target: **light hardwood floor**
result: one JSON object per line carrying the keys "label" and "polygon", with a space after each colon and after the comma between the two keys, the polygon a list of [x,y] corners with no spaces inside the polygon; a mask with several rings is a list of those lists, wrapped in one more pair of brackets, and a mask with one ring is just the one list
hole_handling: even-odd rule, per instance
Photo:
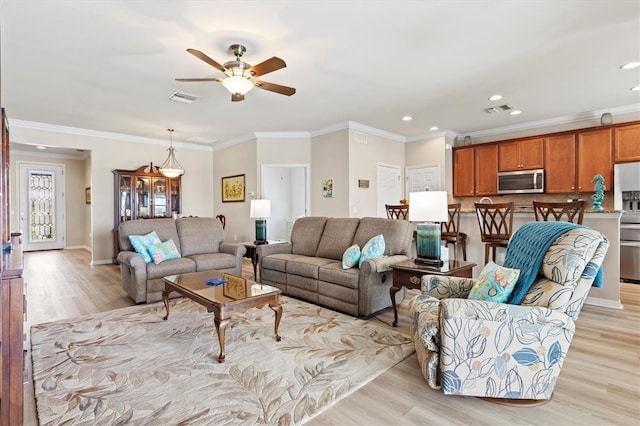
{"label": "light hardwood floor", "polygon": [[[415,355],[411,356],[310,421],[310,425],[388,425],[471,424],[620,425],[640,425],[640,285],[621,284],[623,311],[585,305],[577,322],[577,329],[552,400],[546,404],[535,408],[506,407],[475,398],[448,396],[429,388],[421,375]],[[119,269],[114,265],[89,266],[90,254],[83,249],[25,253],[25,280],[27,284],[27,325],[52,321],[134,305],[121,287]],[[25,386],[25,425],[37,425],[32,386]],[[409,291],[400,307],[398,329],[409,333],[407,302],[416,292]],[[392,320],[392,311],[387,310],[368,320],[390,327]],[[253,270],[246,258],[242,275],[252,279]]]}

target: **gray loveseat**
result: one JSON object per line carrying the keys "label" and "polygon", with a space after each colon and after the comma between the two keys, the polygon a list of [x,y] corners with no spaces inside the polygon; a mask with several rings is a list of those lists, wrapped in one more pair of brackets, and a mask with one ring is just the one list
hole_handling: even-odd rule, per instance
{"label": "gray loveseat", "polygon": [[[159,301],[163,298],[161,294],[164,289],[162,278],[169,275],[208,270],[221,270],[241,277],[242,272],[242,259],[246,249],[242,244],[224,243],[224,233],[220,222],[217,218],[197,217],[186,217],[174,220],[169,218],[136,220],[123,222],[119,225],[119,251],[117,259],[120,266],[123,288],[136,303]],[[129,235],[145,235],[154,230],[162,242],[172,239],[181,254],[180,258],[167,260],[157,264],[145,263],[141,255],[135,252],[129,239]]]}
{"label": "gray loveseat", "polygon": [[[257,249],[260,268],[260,282],[280,288],[286,294],[335,309],[356,316],[367,316],[392,305],[389,292],[392,282],[392,272],[389,265],[409,259],[413,232],[413,228],[409,221],[367,217],[362,219],[354,218],[305,217],[296,220],[292,229],[290,243],[261,245]],[[342,269],[342,256],[346,249],[353,244],[358,244],[362,248],[370,238],[382,233],[385,241],[385,258],[364,260],[361,268]]]}

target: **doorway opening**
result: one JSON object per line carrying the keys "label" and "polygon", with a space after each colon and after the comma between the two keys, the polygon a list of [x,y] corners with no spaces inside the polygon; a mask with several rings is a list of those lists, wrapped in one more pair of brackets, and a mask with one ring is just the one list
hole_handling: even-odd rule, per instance
{"label": "doorway opening", "polygon": [[273,165],[262,165],[261,181],[262,197],[271,201],[271,216],[267,220],[267,239],[289,241],[294,219],[308,215],[310,202],[309,197],[309,165],[303,164],[275,164]]}

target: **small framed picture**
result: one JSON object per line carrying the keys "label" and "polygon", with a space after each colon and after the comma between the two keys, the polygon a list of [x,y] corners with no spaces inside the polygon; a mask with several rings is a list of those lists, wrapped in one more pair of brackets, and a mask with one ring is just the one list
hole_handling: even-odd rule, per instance
{"label": "small framed picture", "polygon": [[91,189],[92,188],[88,187],[86,188],[85,189],[85,203],[87,204],[91,204]]}
{"label": "small framed picture", "polygon": [[222,202],[241,202],[245,201],[245,175],[244,174],[240,175],[236,175],[232,176],[222,177]]}
{"label": "small framed picture", "polygon": [[222,277],[228,281],[228,282],[224,284],[223,291],[223,295],[236,300],[241,299],[245,299],[247,296],[246,288],[247,280],[244,278],[225,273]]}
{"label": "small framed picture", "polygon": [[333,179],[329,179],[323,180],[323,186],[322,193],[323,197],[332,198],[333,196],[333,191],[334,187],[333,183]]}

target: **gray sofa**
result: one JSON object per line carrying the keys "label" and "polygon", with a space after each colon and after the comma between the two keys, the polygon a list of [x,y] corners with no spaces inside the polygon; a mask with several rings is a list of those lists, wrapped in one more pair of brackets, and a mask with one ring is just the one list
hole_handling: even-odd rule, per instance
{"label": "gray sofa", "polygon": [[[286,294],[335,309],[356,316],[367,316],[391,305],[389,290],[392,283],[392,272],[389,265],[410,259],[413,228],[409,221],[367,217],[361,219],[353,218],[305,217],[296,220],[292,229],[290,243],[261,245],[257,248],[261,283],[278,287]],[[361,268],[342,269],[342,256],[346,249],[353,244],[358,244],[362,248],[370,238],[382,233],[385,241],[385,258],[364,260]]]}
{"label": "gray sofa", "polygon": [[[164,289],[162,278],[169,275],[208,270],[220,270],[238,276],[242,276],[242,259],[246,250],[243,244],[225,243],[221,223],[217,218],[197,217],[186,217],[174,220],[169,218],[153,219],[145,219],[122,222],[118,230],[119,251],[117,259],[120,266],[123,288],[136,303],[159,301],[163,298],[161,294]],[[154,230],[162,242],[172,239],[181,254],[180,258],[167,260],[158,264],[150,263],[146,264],[141,255],[134,251],[129,239],[129,235],[145,235]]]}

